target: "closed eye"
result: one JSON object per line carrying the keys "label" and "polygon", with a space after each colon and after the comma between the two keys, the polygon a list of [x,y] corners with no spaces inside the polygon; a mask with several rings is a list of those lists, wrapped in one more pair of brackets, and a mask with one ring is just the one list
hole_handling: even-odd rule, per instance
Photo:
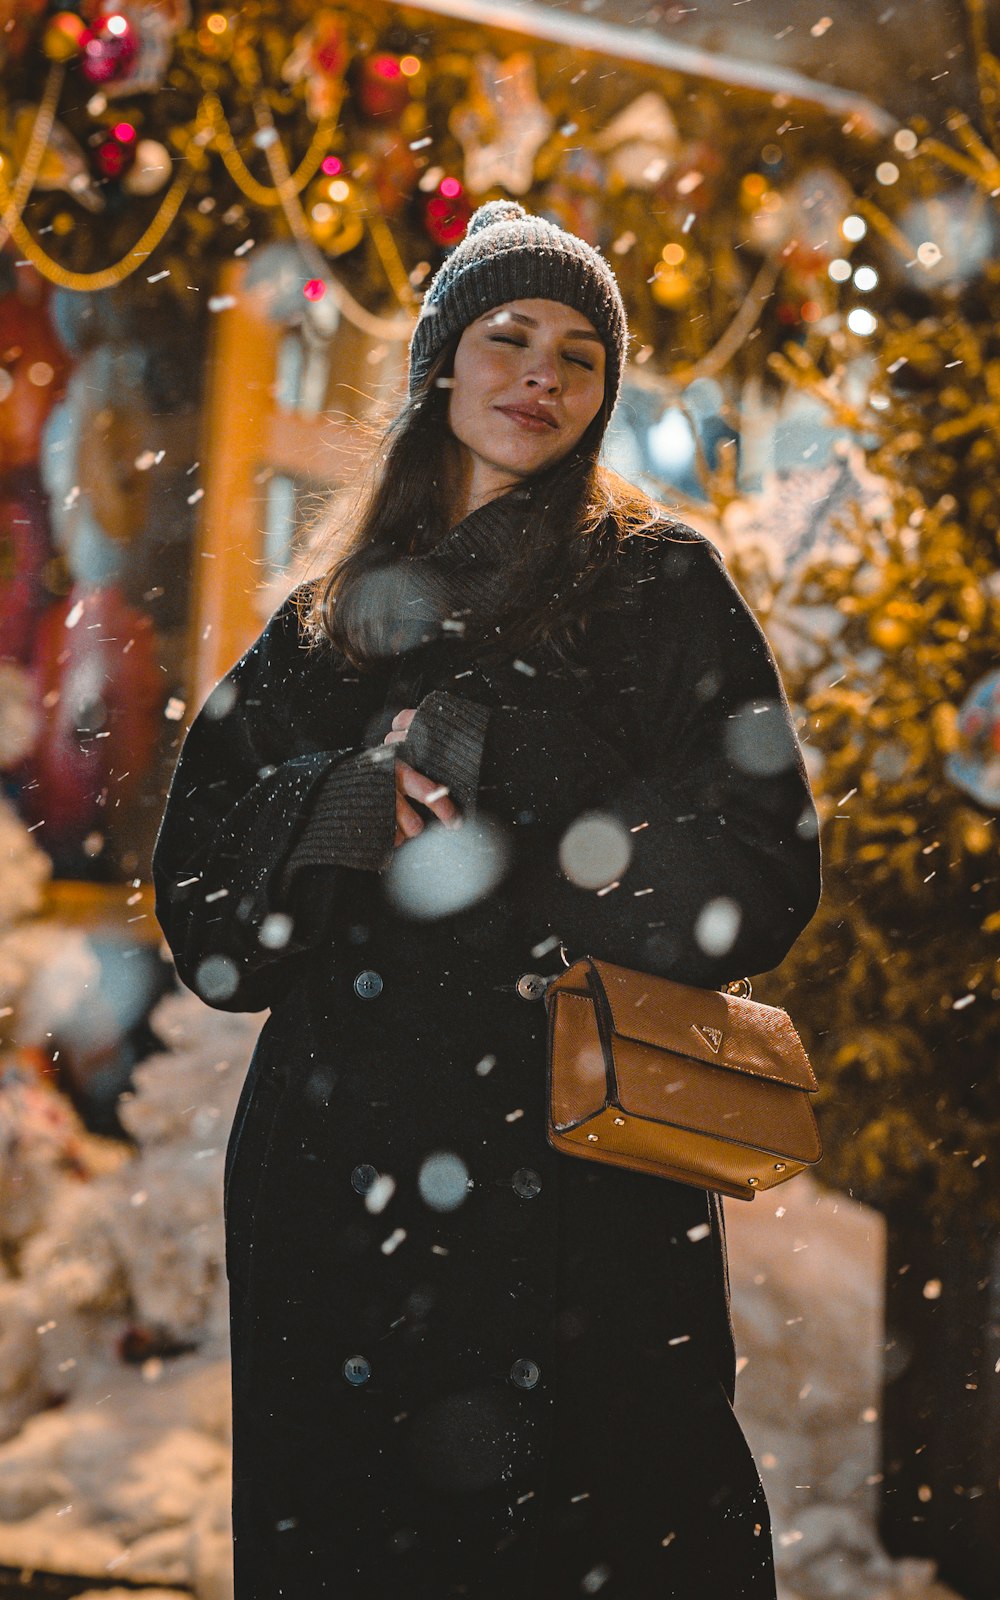
{"label": "closed eye", "polygon": [[[527,341],[502,334],[492,334],[488,336],[491,342],[498,342],[522,348],[527,348]],[[567,353],[564,358],[573,364],[579,365],[586,370],[594,371],[594,364],[583,357]]]}

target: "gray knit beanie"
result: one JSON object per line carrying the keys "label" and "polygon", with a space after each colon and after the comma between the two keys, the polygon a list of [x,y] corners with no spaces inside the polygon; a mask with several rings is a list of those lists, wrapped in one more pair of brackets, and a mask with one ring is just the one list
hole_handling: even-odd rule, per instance
{"label": "gray knit beanie", "polygon": [[617,280],[602,256],[582,239],[544,219],[528,214],[516,201],[500,200],[486,203],[473,214],[464,239],[447,258],[429,284],[410,343],[409,395],[417,393],[438,353],[449,340],[490,309],[514,300],[535,298],[550,299],[571,306],[587,318],[602,337],[607,356],[606,385],[610,413],[619,394],[628,341],[626,312]]}

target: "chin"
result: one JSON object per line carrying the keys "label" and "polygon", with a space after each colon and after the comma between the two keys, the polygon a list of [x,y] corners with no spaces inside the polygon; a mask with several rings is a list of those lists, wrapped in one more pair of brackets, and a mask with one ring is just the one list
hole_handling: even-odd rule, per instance
{"label": "chin", "polygon": [[539,450],[535,452],[512,452],[508,458],[496,460],[495,465],[501,470],[513,472],[525,477],[531,476],[552,466],[569,452],[561,448],[559,449]]}

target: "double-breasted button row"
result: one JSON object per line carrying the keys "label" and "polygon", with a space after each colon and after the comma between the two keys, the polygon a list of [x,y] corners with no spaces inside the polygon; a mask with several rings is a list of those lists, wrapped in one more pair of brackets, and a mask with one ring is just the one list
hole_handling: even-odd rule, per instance
{"label": "double-breasted button row", "polygon": [[356,993],[360,998],[366,999],[375,998],[383,991],[383,980],[379,972],[367,968],[355,977],[353,986]]}
{"label": "double-breasted button row", "polygon": [[[524,1390],[530,1390],[537,1386],[541,1375],[541,1370],[537,1362],[530,1358],[522,1357],[515,1361],[510,1370],[511,1381],[518,1387]],[[342,1369],[345,1379],[353,1386],[358,1387],[367,1382],[371,1376],[372,1371],[371,1364],[365,1356],[357,1354],[346,1359]]]}

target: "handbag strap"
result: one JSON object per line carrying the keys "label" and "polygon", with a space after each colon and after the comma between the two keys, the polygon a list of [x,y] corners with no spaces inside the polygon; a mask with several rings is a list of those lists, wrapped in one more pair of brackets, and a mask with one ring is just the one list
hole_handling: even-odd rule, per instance
{"label": "handbag strap", "polygon": [[[721,992],[748,1000],[752,998],[752,983],[748,976],[733,980],[721,987]],[[559,951],[565,967],[569,968],[573,963],[569,956],[567,947],[564,942],[560,942]],[[584,958],[593,963],[594,958],[588,955]]]}

